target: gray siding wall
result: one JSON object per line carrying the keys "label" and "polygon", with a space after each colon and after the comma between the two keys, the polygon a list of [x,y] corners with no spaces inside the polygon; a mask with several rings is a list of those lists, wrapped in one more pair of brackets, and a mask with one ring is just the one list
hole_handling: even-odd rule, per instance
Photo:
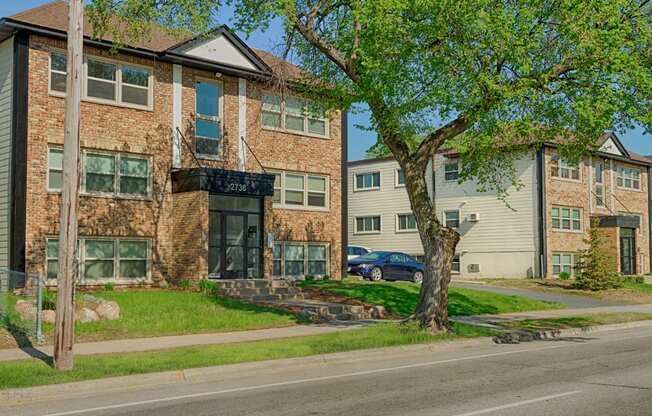
{"label": "gray siding wall", "polygon": [[9,247],[10,225],[9,217],[10,211],[10,182],[12,117],[13,59],[13,38],[11,38],[0,44],[0,268],[5,268],[9,266]]}

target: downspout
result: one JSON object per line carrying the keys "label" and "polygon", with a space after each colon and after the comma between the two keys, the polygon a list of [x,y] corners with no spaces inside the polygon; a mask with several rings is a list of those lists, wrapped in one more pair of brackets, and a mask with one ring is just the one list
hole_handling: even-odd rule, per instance
{"label": "downspout", "polygon": [[348,249],[348,176],[348,111],[342,111],[341,116],[341,195],[341,268],[342,278],[346,277],[348,261]]}
{"label": "downspout", "polygon": [[545,148],[543,145],[537,152],[536,160],[537,168],[537,186],[538,222],[538,228],[539,240],[538,244],[539,252],[539,278],[545,278],[547,267],[547,256],[545,228],[546,220],[545,205],[545,159],[544,154]]}

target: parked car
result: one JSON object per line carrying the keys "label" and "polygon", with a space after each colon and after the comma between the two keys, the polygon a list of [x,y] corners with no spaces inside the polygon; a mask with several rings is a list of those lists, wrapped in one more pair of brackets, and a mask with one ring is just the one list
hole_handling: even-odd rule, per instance
{"label": "parked car", "polygon": [[347,248],[347,259],[350,260],[369,253],[373,251],[369,248],[361,246],[353,245],[349,245]]}
{"label": "parked car", "polygon": [[393,280],[406,280],[421,283],[423,280],[425,265],[417,261],[409,255],[399,252],[377,251],[369,253],[348,261],[348,272],[374,281],[378,281],[382,279],[390,281]]}

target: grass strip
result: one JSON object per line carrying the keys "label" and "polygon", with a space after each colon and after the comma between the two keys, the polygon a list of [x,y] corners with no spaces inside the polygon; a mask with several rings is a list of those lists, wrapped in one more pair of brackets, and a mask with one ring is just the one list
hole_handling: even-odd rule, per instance
{"label": "grass strip", "polygon": [[501,325],[517,329],[531,330],[535,331],[560,329],[583,328],[594,326],[603,325],[625,323],[644,320],[652,320],[652,314],[632,312],[627,312],[623,313],[606,313],[587,315],[570,316],[557,318],[535,319],[527,319],[518,321],[508,322]]}

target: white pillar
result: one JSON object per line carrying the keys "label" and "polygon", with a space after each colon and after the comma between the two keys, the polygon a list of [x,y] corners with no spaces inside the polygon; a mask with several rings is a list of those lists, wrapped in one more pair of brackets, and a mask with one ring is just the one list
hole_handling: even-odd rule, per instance
{"label": "white pillar", "polygon": [[241,171],[246,171],[246,163],[247,149],[244,140],[246,140],[247,108],[246,104],[247,96],[247,79],[239,78],[239,137],[238,141],[239,145],[238,169]]}
{"label": "white pillar", "polygon": [[181,167],[181,139],[177,131],[177,127],[181,131],[182,117],[182,65],[173,64],[173,101],[172,124],[173,133],[172,136],[173,141],[172,146],[172,167],[177,168]]}

